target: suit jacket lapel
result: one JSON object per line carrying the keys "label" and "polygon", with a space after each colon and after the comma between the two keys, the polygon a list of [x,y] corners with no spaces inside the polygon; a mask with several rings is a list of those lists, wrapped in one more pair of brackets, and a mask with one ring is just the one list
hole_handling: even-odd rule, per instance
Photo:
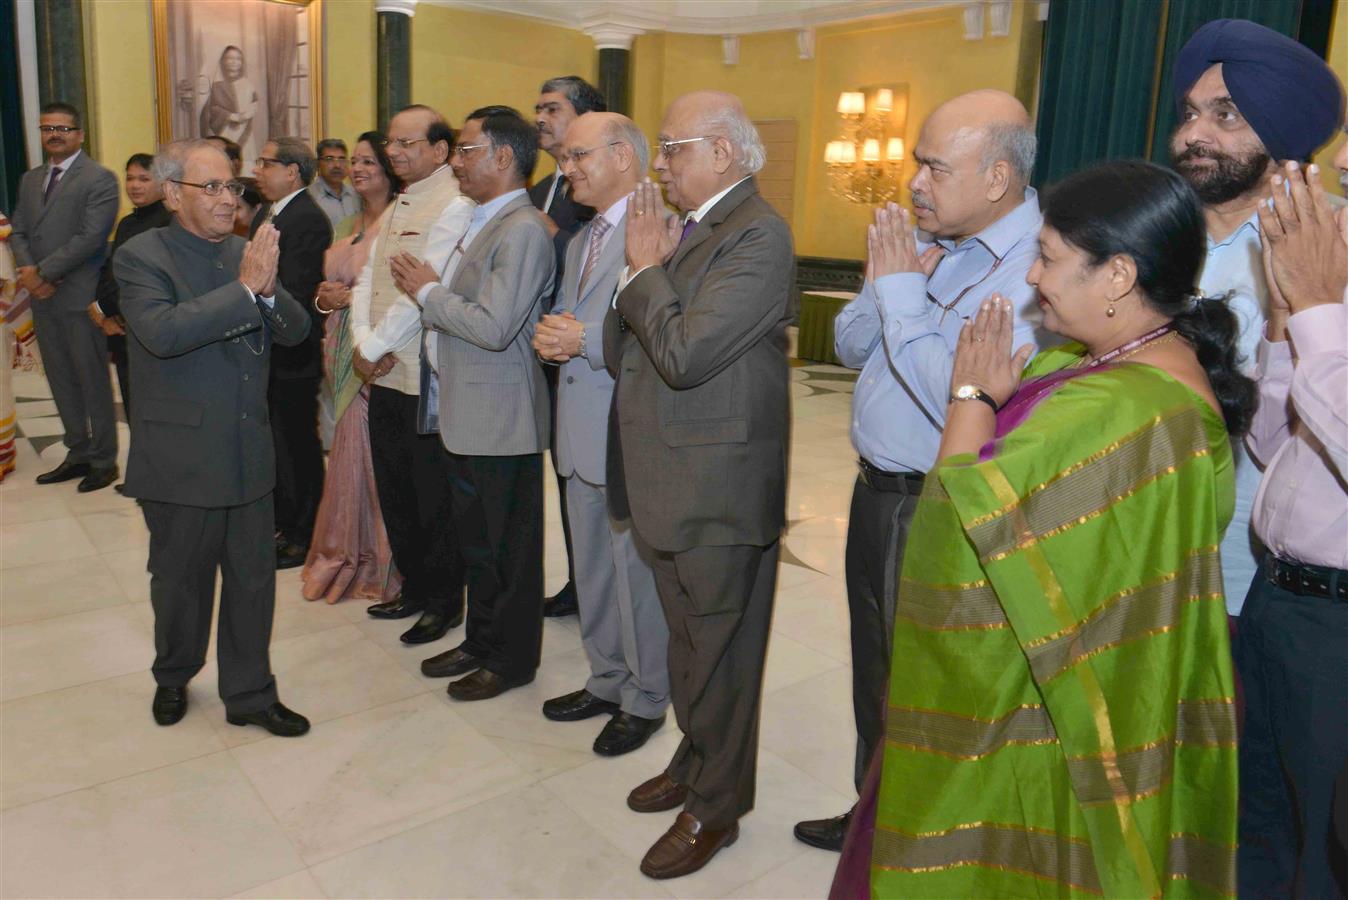
{"label": "suit jacket lapel", "polygon": [[751,176],[737,185],[708,212],[689,235],[679,246],[665,268],[672,271],[690,251],[710,237],[714,226],[724,221],[728,215],[750,196],[757,193],[756,179]]}
{"label": "suit jacket lapel", "polygon": [[[625,242],[620,234],[611,234],[592,270],[590,279],[582,294],[578,288],[577,310],[584,305],[594,293],[598,285],[604,280],[603,275],[620,262],[625,250]],[[587,240],[585,257],[588,257],[588,238],[593,225],[593,221],[584,228]],[[584,258],[581,263],[582,274],[584,267]],[[621,225],[616,227],[620,229],[626,224]]]}
{"label": "suit jacket lapel", "polygon": [[496,213],[473,238],[472,242],[464,251],[464,256],[457,268],[450,289],[456,293],[455,285],[468,267],[468,263],[484,253],[489,246],[494,235],[511,213],[520,208],[532,207],[532,202],[526,193],[515,198]]}
{"label": "suit jacket lapel", "polygon": [[43,202],[43,196],[50,178],[51,166],[44,172],[39,189],[38,199],[39,211],[34,223],[39,224],[45,217],[49,210],[55,207],[66,187],[77,178],[84,166],[87,154],[81,150],[80,155],[75,159],[62,175],[50,202]]}

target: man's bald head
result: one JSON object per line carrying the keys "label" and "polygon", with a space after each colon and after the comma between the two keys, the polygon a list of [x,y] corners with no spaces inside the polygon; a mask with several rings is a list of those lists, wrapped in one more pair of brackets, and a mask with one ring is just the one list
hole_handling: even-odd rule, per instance
{"label": "man's bald head", "polygon": [[669,201],[685,211],[695,210],[704,202],[745,177],[759,171],[766,161],[765,150],[757,131],[738,97],[720,91],[698,91],[680,96],[670,106],[663,121],[659,138],[661,142],[688,141],[674,146],[671,156],[658,155],[654,164]]}
{"label": "man's bald head", "polygon": [[918,226],[938,236],[959,240],[979,232],[1019,205],[1032,174],[1037,144],[1030,116],[1021,102],[1006,92],[987,89],[963,94],[938,106],[924,122],[913,155],[920,168],[910,183]]}

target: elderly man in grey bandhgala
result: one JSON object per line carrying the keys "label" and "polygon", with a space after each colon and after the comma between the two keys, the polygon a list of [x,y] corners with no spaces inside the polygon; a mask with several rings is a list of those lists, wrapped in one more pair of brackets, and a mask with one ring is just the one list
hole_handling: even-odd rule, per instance
{"label": "elderly man in grey bandhgala", "polygon": [[177,723],[187,711],[187,683],[204,666],[209,639],[217,569],[222,580],[217,647],[220,692],[231,725],[256,724],[281,737],[306,733],[309,721],[280,704],[268,657],[277,570],[273,534],[274,455],[267,403],[268,371],[273,344],[292,346],[303,342],[312,324],[306,310],[277,283],[278,233],[272,225],[262,226],[248,244],[232,234],[241,185],[234,181],[227,157],[210,141],[172,143],[155,158],[155,175],[165,187],[165,203],[176,215],[172,224],[134,237],[119,250],[113,266],[129,331],[130,370],[136,396],[125,495],[140,499],[150,537],[151,602],[155,613],[154,718],[161,726]]}

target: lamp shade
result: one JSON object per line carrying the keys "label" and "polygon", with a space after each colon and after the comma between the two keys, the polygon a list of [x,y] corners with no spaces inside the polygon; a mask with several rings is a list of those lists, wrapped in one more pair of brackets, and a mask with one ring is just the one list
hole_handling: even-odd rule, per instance
{"label": "lamp shade", "polygon": [[893,110],[893,93],[891,89],[883,88],[877,91],[874,103],[875,111],[887,113]]}
{"label": "lamp shade", "polygon": [[866,162],[876,162],[880,161],[880,149],[879,140],[871,138],[864,141],[862,152],[862,159]]}
{"label": "lamp shade", "polygon": [[902,138],[890,138],[887,143],[886,158],[893,161],[904,159],[904,146]]}
{"label": "lamp shade", "polygon": [[860,92],[842,92],[840,96],[837,108],[837,112],[842,115],[863,115],[865,111],[865,95]]}
{"label": "lamp shade", "polygon": [[845,165],[852,165],[857,162],[856,145],[847,141],[839,141],[839,154],[838,163]]}

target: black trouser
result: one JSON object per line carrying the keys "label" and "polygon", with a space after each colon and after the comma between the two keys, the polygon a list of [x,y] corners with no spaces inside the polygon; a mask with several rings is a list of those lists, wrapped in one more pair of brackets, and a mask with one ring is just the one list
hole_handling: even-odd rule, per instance
{"label": "black trouser", "polygon": [[244,714],[265,709],[277,700],[276,684],[268,660],[275,599],[275,560],[272,495],[248,504],[223,508],[201,508],[147,500],[140,503],[150,536],[148,568],[151,575],[150,594],[154,615],[156,657],[152,669],[157,685],[184,687],[204,666],[210,637],[217,568],[222,578],[217,643],[220,695],[229,713]]}
{"label": "black trouser", "polygon": [[558,382],[560,374],[560,366],[548,365],[542,367],[544,372],[549,394],[551,413],[549,451],[557,485],[563,536],[566,549],[568,576],[568,585],[575,589],[575,574],[569,514],[565,491],[567,479],[558,473],[556,428],[557,415]]}
{"label": "black trouser", "polygon": [[36,336],[48,383],[62,423],[67,460],[73,463],[85,463],[100,469],[115,467],[117,463],[116,417],[108,368],[106,336],[90,319],[84,306],[72,311],[55,306],[56,298],[35,301],[32,306]]}
{"label": "black trouser", "polygon": [[455,618],[463,611],[463,564],[452,517],[447,456],[437,434],[419,435],[416,425],[417,397],[376,385],[370,387],[368,421],[373,469],[383,519],[395,565],[404,578],[402,592],[405,602]]}
{"label": "black trouser", "polygon": [[276,455],[275,526],[289,541],[306,548],[311,539],[318,507],[321,500],[324,476],[323,452],[318,431],[318,395],[321,378],[279,378],[272,376],[268,392],[269,411]]}
{"label": "black trouser", "polygon": [[877,490],[859,477],[854,487],[845,552],[845,577],[848,600],[851,640],[854,713],[858,735],[854,779],[859,791],[873,753],[883,740],[886,698],[889,684],[897,586],[909,529],[921,489],[913,485],[909,494],[900,478],[890,485],[898,490]]}
{"label": "black trouser", "polygon": [[109,335],[107,338],[108,350],[114,365],[125,418],[128,425],[131,421],[131,397],[126,339],[125,335]]}
{"label": "black trouser", "polygon": [[509,456],[476,456],[448,453],[453,517],[463,558],[469,597],[465,650],[485,663],[483,667],[509,681],[520,683],[533,679],[541,657],[543,595],[543,546],[542,453]]}
{"label": "black trouser", "polygon": [[1335,784],[1348,758],[1348,602],[1294,594],[1268,581],[1262,564],[1240,614],[1236,658],[1245,696],[1245,722],[1239,750],[1241,792],[1237,886],[1242,897],[1284,897],[1329,898],[1348,896],[1348,859],[1331,831]]}
{"label": "black trouser", "polygon": [[762,680],[771,620],[780,542],[765,547],[748,545],[698,547],[682,552],[641,551],[651,559],[660,601],[669,627],[670,698],[683,738],[666,770],[670,778],[689,789],[684,808],[710,829],[728,828],[754,807]]}

